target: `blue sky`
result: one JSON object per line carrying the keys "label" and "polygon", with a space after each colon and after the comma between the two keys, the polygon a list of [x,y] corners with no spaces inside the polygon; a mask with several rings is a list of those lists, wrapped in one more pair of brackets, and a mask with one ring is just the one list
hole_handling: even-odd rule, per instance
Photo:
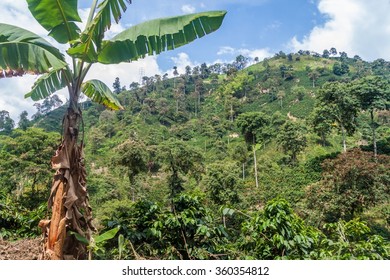
{"label": "blue sky", "polygon": [[[296,0],[292,1],[284,0],[227,0],[197,1],[179,0],[175,1],[135,0],[126,13],[121,22],[126,27],[152,18],[170,16],[186,13],[214,10],[224,10],[228,11],[222,27],[216,32],[179,49],[162,54],[157,58],[159,66],[164,70],[171,68],[173,63],[172,58],[182,53],[188,54],[193,62],[200,63],[205,62],[212,63],[217,60],[230,61],[240,54],[240,50],[248,55],[255,54],[257,50],[263,50],[264,55],[272,54],[281,50],[286,51],[289,40],[295,36],[301,37],[308,33],[317,24],[324,22],[324,17],[319,12],[315,2],[307,0]],[[150,7],[154,7],[151,11]]]}
{"label": "blue sky", "polygon": [[[334,46],[339,51],[345,51],[351,57],[357,54],[366,60],[371,61],[378,58],[390,59],[390,0],[364,0],[202,0],[198,1],[182,0],[133,0],[119,25],[114,25],[107,35],[112,36],[128,27],[150,19],[210,10],[224,10],[228,12],[220,29],[215,32],[178,49],[154,56],[129,64],[121,64],[113,66],[93,65],[89,78],[97,78],[103,80],[108,86],[112,85],[115,77],[119,77],[122,85],[128,85],[133,81],[140,81],[140,73],[149,76],[157,74],[171,73],[173,66],[177,66],[182,74],[186,65],[194,66],[205,62],[209,65],[216,62],[230,62],[240,54],[252,58],[257,57],[261,60],[272,55],[281,50],[287,53],[299,51],[300,49],[321,52]],[[30,100],[24,100],[23,95],[28,92],[37,76],[26,76],[22,78],[0,79],[0,110],[8,110],[15,121],[23,110],[27,110],[30,116],[35,113],[34,102]],[[26,2],[22,0],[3,0],[0,6],[0,22],[16,25],[30,30],[42,36],[48,34],[32,17],[28,11]],[[88,16],[90,0],[79,0],[79,14],[84,20]],[[65,91],[58,94],[65,98]],[[55,45],[63,50],[65,46]],[[49,42],[56,43],[48,37]]]}

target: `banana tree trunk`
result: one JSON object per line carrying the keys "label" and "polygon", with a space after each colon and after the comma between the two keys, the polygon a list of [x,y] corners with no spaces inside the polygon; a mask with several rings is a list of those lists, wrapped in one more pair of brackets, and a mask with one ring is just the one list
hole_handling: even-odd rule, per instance
{"label": "banana tree trunk", "polygon": [[72,105],[65,116],[63,123],[64,133],[62,142],[51,161],[52,168],[56,170],[53,180],[50,197],[48,202],[49,206],[52,210],[52,216],[50,221],[41,221],[40,225],[44,233],[44,249],[41,258],[54,260],[69,259],[86,259],[88,255],[86,245],[78,241],[70,232],[75,232],[85,237],[90,240],[92,231],[95,230],[92,224],[92,213],[86,187],[86,172],[84,164],[83,145],[83,141],[78,142],[79,130],[79,125],[82,117],[80,109],[74,110]]}

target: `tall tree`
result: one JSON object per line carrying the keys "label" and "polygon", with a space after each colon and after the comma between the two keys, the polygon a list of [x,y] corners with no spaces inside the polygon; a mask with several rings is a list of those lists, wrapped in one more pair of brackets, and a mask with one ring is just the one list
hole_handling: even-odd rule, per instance
{"label": "tall tree", "polygon": [[372,137],[374,153],[375,158],[377,155],[377,147],[376,130],[380,123],[375,122],[375,111],[379,110],[390,109],[390,84],[387,79],[377,76],[367,76],[353,83],[351,90],[358,98],[362,109],[369,112],[371,121],[370,124],[372,132]]}
{"label": "tall tree", "polygon": [[181,104],[185,96],[185,92],[186,86],[185,79],[182,77],[178,77],[180,78],[175,78],[176,82],[176,84],[174,90],[174,97],[176,100],[176,114],[178,114],[180,110],[180,102]]}
{"label": "tall tree", "polygon": [[235,160],[242,165],[242,180],[245,180],[245,165],[247,161],[248,157],[248,150],[245,144],[245,143],[241,144],[240,144],[234,147],[234,149],[231,154],[231,157]]}
{"label": "tall tree", "polygon": [[248,58],[243,56],[244,55],[238,55],[235,60],[233,64],[233,65],[237,70],[241,70],[245,68],[247,65],[249,60]]}
{"label": "tall tree", "polygon": [[178,195],[184,190],[184,185],[183,187],[184,180],[183,176],[190,174],[195,178],[199,179],[199,175],[203,168],[202,165],[203,157],[201,153],[197,150],[182,141],[171,139],[163,142],[159,145],[159,155],[161,159],[166,165],[167,169],[170,173],[168,180],[168,184],[170,189],[170,194],[172,211],[174,208],[173,199]]}
{"label": "tall tree", "polygon": [[18,127],[23,130],[26,130],[29,126],[30,128],[30,121],[28,119],[28,113],[27,111],[23,111],[20,115],[19,118]]}
{"label": "tall tree", "polygon": [[292,65],[285,65],[283,64],[279,67],[282,78],[286,80],[290,80],[294,78],[294,69]]}
{"label": "tall tree", "polygon": [[357,99],[351,92],[348,84],[336,82],[331,83],[325,83],[319,91],[317,107],[321,108],[321,110],[327,113],[328,120],[337,124],[342,134],[343,151],[346,152],[346,135],[349,134],[350,135],[354,133],[356,128],[356,119],[359,109],[359,104]]}
{"label": "tall tree", "polygon": [[229,112],[229,117],[231,122],[233,122],[235,113],[234,106],[237,102],[237,99],[240,99],[246,96],[249,85],[254,79],[253,75],[249,75],[246,73],[241,72],[236,75],[229,76],[228,82],[223,83],[217,90],[218,95],[223,99],[224,103],[225,110]]}
{"label": "tall tree", "polygon": [[333,121],[333,117],[330,113],[327,106],[316,106],[311,113],[309,117],[309,122],[315,133],[321,138],[321,142],[322,146],[326,146],[327,140],[327,135],[331,132],[332,128]]}
{"label": "tall tree", "polygon": [[195,81],[195,116],[197,117],[200,111],[200,105],[202,98],[204,95],[206,91],[206,88],[202,79],[198,78]]}
{"label": "tall tree", "polygon": [[323,52],[323,53],[322,57],[325,58],[329,58],[330,54],[329,50],[326,50],[326,48]]}
{"label": "tall tree", "polygon": [[200,67],[200,75],[202,79],[204,79],[208,78],[210,74],[210,70],[206,63],[202,63]]}
{"label": "tall tree", "polygon": [[291,157],[291,163],[294,164],[297,162],[297,156],[307,145],[307,140],[305,134],[305,127],[301,124],[299,122],[287,121],[282,127],[279,134],[278,133],[277,142],[282,148],[285,153],[289,153]]}
{"label": "tall tree", "polygon": [[339,52],[340,58],[341,61],[345,61],[348,57],[347,53],[343,51],[344,52]]}
{"label": "tall tree", "polygon": [[336,48],[332,47],[330,50],[330,54],[333,56],[337,55],[337,51]]}
{"label": "tall tree", "polygon": [[267,139],[269,134],[267,129],[270,122],[269,117],[265,114],[261,112],[251,112],[247,113],[244,113],[238,116],[237,121],[237,125],[241,130],[245,138],[246,143],[252,146],[254,162],[254,168],[256,188],[259,186],[258,179],[257,167],[256,148],[256,143],[264,143]]}
{"label": "tall tree", "polygon": [[12,129],[13,129],[15,124],[11,117],[10,116],[8,111],[4,110],[3,110],[1,111],[0,112],[0,132],[4,134],[8,134],[11,133]]}
{"label": "tall tree", "polygon": [[62,100],[61,100],[57,94],[53,94],[53,95],[46,97],[42,103],[39,108],[39,112],[44,115],[48,113],[54,109],[57,108],[63,104]]}
{"label": "tall tree", "polygon": [[69,106],[64,119],[63,141],[51,162],[56,171],[49,204],[53,211],[51,221],[41,221],[42,228],[47,232],[44,258],[55,259],[63,259],[65,255],[76,259],[86,258],[86,246],[70,235],[70,231],[77,232],[89,239],[93,230],[91,209],[88,202],[88,194],[86,188],[86,175],[83,158],[83,137],[79,138],[79,127],[82,122],[82,115],[79,104],[81,91],[93,101],[115,110],[123,108],[106,84],[94,79],[85,82],[86,75],[95,63],[114,64],[133,61],[146,56],[156,54],[181,46],[218,29],[221,25],[226,12],[222,11],[208,12],[153,20],[128,28],[110,39],[105,39],[105,34],[110,28],[113,21],[118,22],[131,0],[93,0],[84,31],[81,31],[76,23],[81,21],[78,11],[78,1],[53,0],[27,0],[28,7],[35,19],[48,31],[50,36],[59,43],[68,46],[67,54],[71,56],[71,62],[67,63],[63,54],[46,40],[33,33],[22,28],[6,24],[0,24],[0,71],[11,72],[13,77],[28,73],[42,74],[33,86],[31,91],[25,95],[36,101],[43,99],[60,89],[67,88],[69,95]]}
{"label": "tall tree", "polygon": [[135,177],[139,174],[147,171],[147,162],[148,158],[146,146],[142,141],[128,140],[123,143],[117,146],[115,150],[115,155],[113,159],[114,162],[126,168],[131,190],[132,201],[135,201],[136,197],[135,186]]}
{"label": "tall tree", "polygon": [[119,94],[122,90],[119,77],[116,77],[114,82],[113,85],[114,93]]}
{"label": "tall tree", "polygon": [[279,99],[280,103],[280,108],[282,111],[283,107],[283,99],[285,98],[286,94],[284,90],[279,90],[277,94],[277,98]]}
{"label": "tall tree", "polygon": [[315,82],[318,78],[319,76],[320,78],[320,74],[319,71],[315,69],[316,70],[312,70],[308,73],[308,77],[312,80],[312,87],[315,88]]}

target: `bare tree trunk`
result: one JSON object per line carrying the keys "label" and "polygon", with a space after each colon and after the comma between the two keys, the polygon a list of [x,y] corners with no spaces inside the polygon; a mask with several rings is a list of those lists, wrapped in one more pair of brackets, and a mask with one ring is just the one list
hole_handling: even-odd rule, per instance
{"label": "bare tree trunk", "polygon": [[134,177],[131,173],[131,170],[127,171],[129,172],[128,174],[130,186],[131,195],[132,197],[132,201],[135,202],[135,182]]}
{"label": "bare tree trunk", "polygon": [[343,152],[346,152],[347,150],[346,143],[346,139],[345,130],[344,126],[341,126],[342,134],[343,150]]}
{"label": "bare tree trunk", "polygon": [[255,144],[253,144],[253,148],[254,164],[254,168],[255,178],[256,188],[260,187],[259,186],[258,180],[257,165],[257,160],[256,155]]}
{"label": "bare tree trunk", "polygon": [[370,111],[371,121],[371,125],[373,141],[374,155],[375,159],[377,156],[377,147],[376,134],[376,130],[374,120],[374,114],[373,110]]}
{"label": "bare tree trunk", "polygon": [[230,109],[230,121],[233,122],[234,120],[234,115],[233,117],[234,112],[233,109],[233,105],[231,102]]}
{"label": "bare tree trunk", "polygon": [[198,99],[197,112],[200,113],[200,109],[201,99],[201,95],[199,91],[198,93]]}
{"label": "bare tree trunk", "polygon": [[326,145],[326,140],[325,133],[321,132],[321,138],[322,146],[325,147]]}
{"label": "bare tree trunk", "polygon": [[83,140],[79,145],[78,141],[79,125],[81,118],[81,110],[74,111],[75,105],[71,103],[70,107],[63,120],[64,132],[64,136],[60,146],[51,160],[52,168],[56,170],[53,180],[50,197],[48,202],[49,206],[52,210],[52,216],[50,221],[45,220],[40,222],[40,226],[44,234],[44,251],[41,258],[54,260],[65,259],[85,259],[88,257],[86,245],[78,241],[71,232],[77,233],[90,240],[91,234],[95,229],[92,224],[92,212],[89,203],[89,199],[86,187],[86,172],[84,164],[83,145]]}
{"label": "bare tree trunk", "polygon": [[197,119],[198,113],[198,107],[199,105],[197,103],[197,98],[195,98],[195,107],[194,105],[195,109],[194,107],[195,111],[195,116]]}
{"label": "bare tree trunk", "polygon": [[374,127],[372,130],[373,136],[373,141],[374,155],[375,159],[377,156],[377,146],[376,135],[376,131]]}

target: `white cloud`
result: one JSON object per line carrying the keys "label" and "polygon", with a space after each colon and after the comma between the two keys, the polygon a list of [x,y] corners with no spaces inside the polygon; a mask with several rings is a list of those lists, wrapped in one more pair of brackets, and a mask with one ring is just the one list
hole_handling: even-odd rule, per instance
{"label": "white cloud", "polygon": [[367,60],[373,60],[379,58],[390,59],[390,17],[387,15],[390,8],[390,2],[386,0],[369,1],[363,0],[320,0],[318,4],[319,11],[328,18],[324,25],[314,27],[310,33],[301,40],[295,37],[291,40],[290,45],[295,52],[300,49],[316,51],[322,53],[323,49],[328,49],[334,47],[339,51],[346,51],[350,57],[356,54]]}
{"label": "white cloud", "polygon": [[[171,59],[177,68],[178,73],[180,74],[184,74],[185,72],[185,68],[186,66],[190,66],[192,68],[197,65],[199,64],[197,63],[192,61],[187,53],[181,52],[175,57],[171,57]],[[169,69],[171,70],[167,71],[170,76],[174,75],[173,74],[173,69]]]}
{"label": "white cloud", "polygon": [[221,47],[217,53],[217,55],[233,54],[235,53],[235,49],[231,47],[227,46],[222,46],[224,47]]}
{"label": "white cloud", "polygon": [[139,60],[131,63],[122,63],[114,65],[95,64],[91,68],[86,78],[87,79],[98,79],[104,82],[108,87],[112,88],[112,85],[116,77],[119,77],[122,86],[126,85],[128,87],[131,82],[140,82],[140,75],[147,76],[151,76],[157,74],[161,74],[162,72],[159,68],[156,56],[149,56]]}
{"label": "white cloud", "polygon": [[30,99],[24,99],[24,94],[30,91],[36,77],[28,75],[22,78],[19,77],[15,78],[6,78],[0,79],[0,111],[5,110],[9,112],[12,119],[16,122],[18,121],[20,113],[24,110],[28,111],[30,118],[36,111],[32,104],[36,103]]}
{"label": "white cloud", "polygon": [[[116,77],[119,77],[122,85],[128,86],[131,82],[140,80],[140,72],[147,76],[151,76],[157,73],[161,73],[155,56],[151,56],[129,64],[125,63],[114,65],[108,65],[96,64],[92,66],[86,79],[99,79],[106,83],[111,88]],[[24,109],[28,112],[30,117],[37,111],[33,105],[35,102],[30,99],[24,99],[24,95],[31,90],[32,85],[38,77],[27,75],[23,77],[0,79],[0,110],[6,110],[10,112],[10,116],[17,122],[20,114]],[[25,28],[45,38],[62,51],[65,51],[67,45],[59,45],[51,38],[47,37],[47,31],[37,23],[30,13],[27,6],[26,1],[3,0],[2,5],[0,5],[1,22]],[[106,33],[109,38],[124,30],[124,27],[120,24],[113,24],[110,31]],[[89,10],[82,8],[79,13],[84,23],[88,16]],[[64,102],[67,96],[66,90],[62,90],[57,93]],[[82,23],[80,25],[81,30],[85,27]],[[66,61],[70,62],[71,60],[68,56]],[[143,71],[139,71],[142,67]]]}
{"label": "white cloud", "polygon": [[88,8],[84,8],[86,9],[78,9],[78,12],[81,19],[81,22],[78,22],[76,23],[80,30],[84,30],[85,29],[87,20],[90,12],[90,9]]}
{"label": "white cloud", "polygon": [[252,59],[256,58],[256,57],[261,61],[266,58],[273,56],[273,55],[269,50],[268,48],[264,48],[262,49],[251,49],[253,50],[245,49],[239,49],[237,52],[242,55],[248,57]]}
{"label": "white cloud", "polygon": [[185,6],[184,4],[181,8],[182,12],[185,13],[193,13],[197,10],[196,9],[194,6],[187,4]]}
{"label": "white cloud", "polygon": [[125,27],[120,23],[116,24],[115,21],[111,26],[110,30],[108,30],[105,34],[105,39],[110,39],[119,33],[125,30]]}
{"label": "white cloud", "polygon": [[[174,64],[177,68],[179,74],[184,74],[186,65],[192,68],[199,65],[204,62],[207,65],[212,65],[216,63],[230,63],[240,54],[250,58],[253,60],[258,57],[260,61],[266,58],[273,56],[268,49],[246,49],[244,48],[238,49],[228,46],[224,46],[218,51],[218,55],[223,56],[222,58],[219,58],[213,61],[203,61],[200,63],[196,61],[192,61],[190,57],[187,53],[181,52],[176,56],[171,58]],[[173,76],[173,69],[169,69],[167,72],[169,76]]]}
{"label": "white cloud", "polygon": [[[141,73],[146,76],[150,76],[163,73],[158,66],[156,56],[150,56],[131,63],[123,63],[115,65],[110,65],[96,64],[92,66],[85,80],[94,79],[98,79],[104,82],[108,87],[112,88],[112,85],[116,77],[120,78],[121,85],[128,87],[131,82],[140,82],[141,77],[140,76]],[[30,117],[36,113],[36,109],[33,105],[35,102],[30,99],[24,99],[24,94],[30,91],[31,87],[38,77],[36,76],[27,75],[23,77],[9,78],[0,79],[0,110],[4,110],[9,111],[11,118],[18,122],[20,113],[24,110],[28,112]],[[64,89],[55,93],[65,102],[68,95],[66,89]]]}
{"label": "white cloud", "polygon": [[236,49],[232,47],[228,46],[222,46],[217,53],[217,55],[222,56],[226,55],[231,56],[235,56],[242,55],[248,57],[252,59],[258,57],[260,61],[273,55],[269,50],[268,48],[256,49],[250,49],[242,48]]}
{"label": "white cloud", "polygon": [[25,28],[27,27],[29,31],[33,32],[39,35],[47,34],[47,31],[35,20],[31,14],[28,9],[27,2],[25,1],[3,0],[0,6],[1,22],[4,23],[9,24],[20,27]]}

